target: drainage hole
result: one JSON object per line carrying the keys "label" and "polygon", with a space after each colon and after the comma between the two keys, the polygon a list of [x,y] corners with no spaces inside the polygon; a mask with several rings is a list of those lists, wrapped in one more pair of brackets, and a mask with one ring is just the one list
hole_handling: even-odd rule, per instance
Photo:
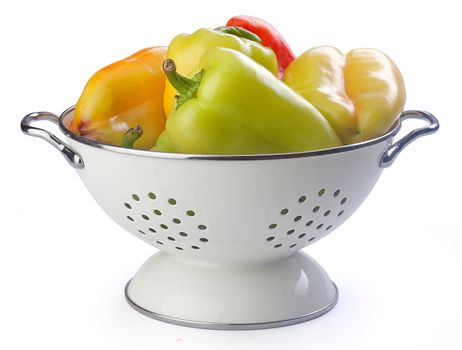
{"label": "drainage hole", "polygon": [[161,216],[162,215],[161,211],[157,209],[156,209],[153,211],[156,215]]}
{"label": "drainage hole", "polygon": [[168,229],[168,226],[164,224],[160,224],[160,227],[164,229]]}
{"label": "drainage hole", "polygon": [[313,212],[316,213],[320,208],[320,206],[316,206],[313,208]]}
{"label": "drainage hole", "polygon": [[176,224],[180,224],[181,222],[181,220],[177,218],[173,218],[173,220],[172,221]]}
{"label": "drainage hole", "polygon": [[150,192],[149,194],[148,192],[148,196],[149,198],[154,200],[155,198],[156,200],[156,195],[154,193]]}
{"label": "drainage hole", "polygon": [[187,233],[183,232],[179,232],[179,235],[185,237],[189,236],[188,235]]}
{"label": "drainage hole", "polygon": [[307,241],[311,242],[317,238],[313,236],[314,237],[309,238],[309,240]]}
{"label": "drainage hole", "polygon": [[337,189],[333,194],[334,197],[337,197],[340,193],[340,189]]}
{"label": "drainage hole", "polygon": [[132,197],[135,201],[140,201],[140,197],[136,194],[133,194]]}
{"label": "drainage hole", "polygon": [[343,216],[344,210],[341,210],[338,214],[337,216],[340,217],[342,214]]}
{"label": "drainage hole", "polygon": [[301,220],[302,216],[296,216],[294,219],[295,222],[297,222]]}
{"label": "drainage hole", "polygon": [[132,209],[132,206],[128,203],[124,203],[125,207],[129,209]]}
{"label": "drainage hole", "polygon": [[313,220],[311,220],[307,222],[306,225],[307,227],[313,224]]}
{"label": "drainage hole", "polygon": [[277,244],[273,247],[276,248],[278,248],[282,246],[282,244]]}
{"label": "drainage hole", "polygon": [[174,198],[170,198],[169,200],[168,198],[168,203],[172,205],[176,205],[177,203],[177,202]]}
{"label": "drainage hole", "polygon": [[287,235],[290,235],[294,233],[296,231],[292,229],[288,231],[287,230]]}
{"label": "drainage hole", "polygon": [[342,205],[346,203],[345,202],[347,201],[347,198],[345,197],[341,200],[340,204]]}
{"label": "drainage hole", "polygon": [[274,223],[269,225],[269,229],[273,229],[277,227],[277,224]]}
{"label": "drainage hole", "polygon": [[315,228],[317,229],[321,229],[323,226],[322,222],[321,224],[320,224]]}
{"label": "drainage hole", "polygon": [[327,191],[324,189],[325,188],[321,189],[318,191],[318,196],[320,196],[325,195],[323,194]]}
{"label": "drainage hole", "polygon": [[133,222],[134,220],[131,216],[127,216],[127,219]]}
{"label": "drainage hole", "polygon": [[200,241],[203,242],[208,242],[208,239],[206,238],[200,238]]}
{"label": "drainage hole", "polygon": [[147,215],[143,214],[142,217],[143,219],[148,220],[150,219]]}
{"label": "drainage hole", "polygon": [[163,245],[163,242],[159,241],[157,241],[155,242],[161,245]]}
{"label": "drainage hole", "polygon": [[174,247],[178,250],[183,250],[183,248],[179,247]]}
{"label": "drainage hole", "polygon": [[191,246],[192,249],[201,249],[197,246]]}
{"label": "drainage hole", "polygon": [[330,226],[326,227],[326,231],[330,229],[331,227],[332,229],[332,225],[328,225]]}
{"label": "drainage hole", "polygon": [[303,233],[298,236],[299,239],[303,238],[306,234],[307,233]]}
{"label": "drainage hole", "polygon": [[286,215],[289,211],[289,209],[285,208],[286,209],[282,209],[280,213],[282,214],[280,215]]}
{"label": "drainage hole", "polygon": [[267,241],[272,241],[276,238],[273,236],[269,237],[268,236]]}
{"label": "drainage hole", "polygon": [[300,196],[298,201],[300,202],[298,203],[302,203],[306,201],[307,197],[305,196]]}
{"label": "drainage hole", "polygon": [[147,229],[153,233],[156,233],[156,230],[150,227]]}
{"label": "drainage hole", "polygon": [[327,210],[324,214],[325,218],[326,217],[331,213],[331,210]]}
{"label": "drainage hole", "polygon": [[175,241],[175,238],[174,238],[170,236],[166,237],[171,241]]}
{"label": "drainage hole", "polygon": [[145,232],[140,229],[140,230],[137,231],[141,233],[141,234],[145,234]]}
{"label": "drainage hole", "polygon": [[207,228],[207,226],[202,224],[200,225],[198,225],[198,229],[202,230],[206,230]]}

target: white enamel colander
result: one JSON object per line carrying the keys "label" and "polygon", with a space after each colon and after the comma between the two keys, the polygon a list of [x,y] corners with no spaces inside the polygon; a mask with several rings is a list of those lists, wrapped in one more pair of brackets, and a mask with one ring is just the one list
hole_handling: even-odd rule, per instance
{"label": "white enamel colander", "polygon": [[[126,299],[135,309],[155,319],[187,326],[215,329],[251,329],[277,327],[307,321],[331,310],[338,299],[338,290],[321,266],[299,249],[316,242],[339,227],[360,205],[376,183],[383,168],[390,166],[400,151],[417,137],[435,132],[439,126],[437,119],[429,113],[420,111],[406,111],[387,134],[367,142],[318,151],[284,154],[221,156],[164,153],[129,149],[97,143],[74,134],[67,128],[74,114],[72,106],[59,117],[49,112],[30,113],[21,122],[23,133],[43,138],[57,148],[77,171],[90,193],[112,219],[135,236],[159,249],[139,270],[126,286]],[[393,141],[402,121],[409,118],[424,120],[428,125],[412,131],[397,141]],[[47,120],[57,124],[66,136],[67,144],[46,130],[30,125],[39,120]]]}

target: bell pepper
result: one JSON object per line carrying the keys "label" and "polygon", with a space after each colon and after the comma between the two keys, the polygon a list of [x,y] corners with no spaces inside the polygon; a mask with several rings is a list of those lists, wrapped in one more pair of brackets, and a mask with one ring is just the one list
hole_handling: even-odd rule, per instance
{"label": "bell pepper", "polygon": [[164,131],[158,138],[155,147],[152,148],[153,151],[175,153],[176,151],[171,144],[170,140],[166,131],[164,129]]}
{"label": "bell pepper", "polygon": [[177,73],[174,61],[169,59],[164,62],[164,70],[168,79],[179,92],[181,104],[172,111],[166,123],[166,130],[172,146],[177,151],[183,153],[208,154],[260,154],[293,152],[335,147],[342,144],[327,120],[308,102],[292,90],[269,71],[243,53],[228,48],[214,47],[206,51],[201,60],[200,65],[204,69],[193,79],[189,79]]}
{"label": "bell pepper", "polygon": [[87,83],[76,105],[74,117],[69,129],[80,135],[104,143],[121,146],[124,135],[129,129],[140,125],[143,131],[142,136],[132,145],[136,148],[149,149],[153,147],[158,137],[165,127],[165,114],[163,108],[163,94],[165,87],[165,76],[162,70],[162,64],[166,56],[166,47],[155,47],[142,50],[124,59],[114,63],[96,72]]}
{"label": "bell pepper", "polygon": [[[272,73],[277,74],[277,62],[276,57],[273,51],[248,38],[212,29],[200,29],[191,34],[180,34],[173,39],[168,47],[167,58],[172,59],[175,61],[179,73],[188,77],[198,72],[201,68],[199,64],[200,59],[206,50],[212,47],[218,46],[230,48],[242,52],[264,66]],[[166,115],[168,116],[172,108],[174,97],[177,93],[168,80],[166,83],[164,97],[164,107]]]}
{"label": "bell pepper", "polygon": [[336,131],[343,143],[348,144],[364,141],[377,137],[388,131],[403,110],[405,99],[405,89],[403,79],[397,67],[390,58],[380,51],[372,49],[355,49],[345,55],[335,48],[327,46],[320,46],[307,51],[290,64],[284,73],[283,80],[289,86],[309,101],[325,116]]}
{"label": "bell pepper", "polygon": [[262,41],[263,45],[272,49],[276,55],[278,63],[278,75],[281,79],[286,68],[296,57],[286,41],[278,31],[274,27],[264,20],[251,16],[241,15],[239,16],[235,16],[228,20],[226,25],[229,26],[242,27],[257,35]]}

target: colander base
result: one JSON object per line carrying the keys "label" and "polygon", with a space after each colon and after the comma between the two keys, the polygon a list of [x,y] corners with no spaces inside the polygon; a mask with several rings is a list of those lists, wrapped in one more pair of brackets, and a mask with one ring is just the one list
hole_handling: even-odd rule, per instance
{"label": "colander base", "polygon": [[308,321],[319,317],[325,314],[334,308],[338,300],[338,290],[336,284],[332,283],[336,292],[335,299],[328,305],[324,308],[306,315],[290,319],[276,321],[253,323],[228,323],[206,322],[202,322],[198,321],[181,319],[168,316],[144,309],[132,301],[129,296],[127,291],[131,280],[126,284],[125,291],[125,296],[129,305],[137,311],[146,316],[164,322],[187,327],[215,330],[252,330],[274,328],[287,326]]}
{"label": "colander base", "polygon": [[220,266],[179,259],[166,253],[157,253],[147,261],[126,285],[125,292],[128,303],[136,310],[145,315],[158,320],[179,325],[199,328],[225,330],[242,330],[280,327],[307,321],[325,314],[335,306],[338,298],[338,289],[319,264],[303,252],[297,252],[290,256],[273,262],[241,266]]}

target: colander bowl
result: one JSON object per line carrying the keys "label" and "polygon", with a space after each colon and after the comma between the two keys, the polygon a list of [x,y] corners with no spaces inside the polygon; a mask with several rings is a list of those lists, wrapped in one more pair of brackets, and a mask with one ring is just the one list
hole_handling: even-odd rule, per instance
{"label": "colander bowl", "polygon": [[[435,132],[439,126],[435,116],[423,111],[406,111],[387,134],[366,142],[324,150],[284,154],[219,156],[164,153],[129,149],[98,143],[72,133],[68,128],[74,112],[72,106],[59,117],[49,112],[33,112],[22,119],[21,128],[28,135],[41,137],[57,148],[77,171],[85,185],[97,202],[112,219],[129,232],[159,250],[138,271],[127,285],[125,291],[128,302],[137,310],[153,318],[177,324],[210,329],[250,329],[276,327],[306,321],[321,315],[332,309],[338,299],[338,290],[321,266],[300,249],[316,242],[339,227],[363,202],[379,178],[383,169],[390,166],[400,151],[417,137]],[[409,118],[426,121],[426,126],[414,130],[395,142],[402,121]],[[67,139],[66,143],[47,131],[30,124],[42,120],[47,120],[57,124]]]}

